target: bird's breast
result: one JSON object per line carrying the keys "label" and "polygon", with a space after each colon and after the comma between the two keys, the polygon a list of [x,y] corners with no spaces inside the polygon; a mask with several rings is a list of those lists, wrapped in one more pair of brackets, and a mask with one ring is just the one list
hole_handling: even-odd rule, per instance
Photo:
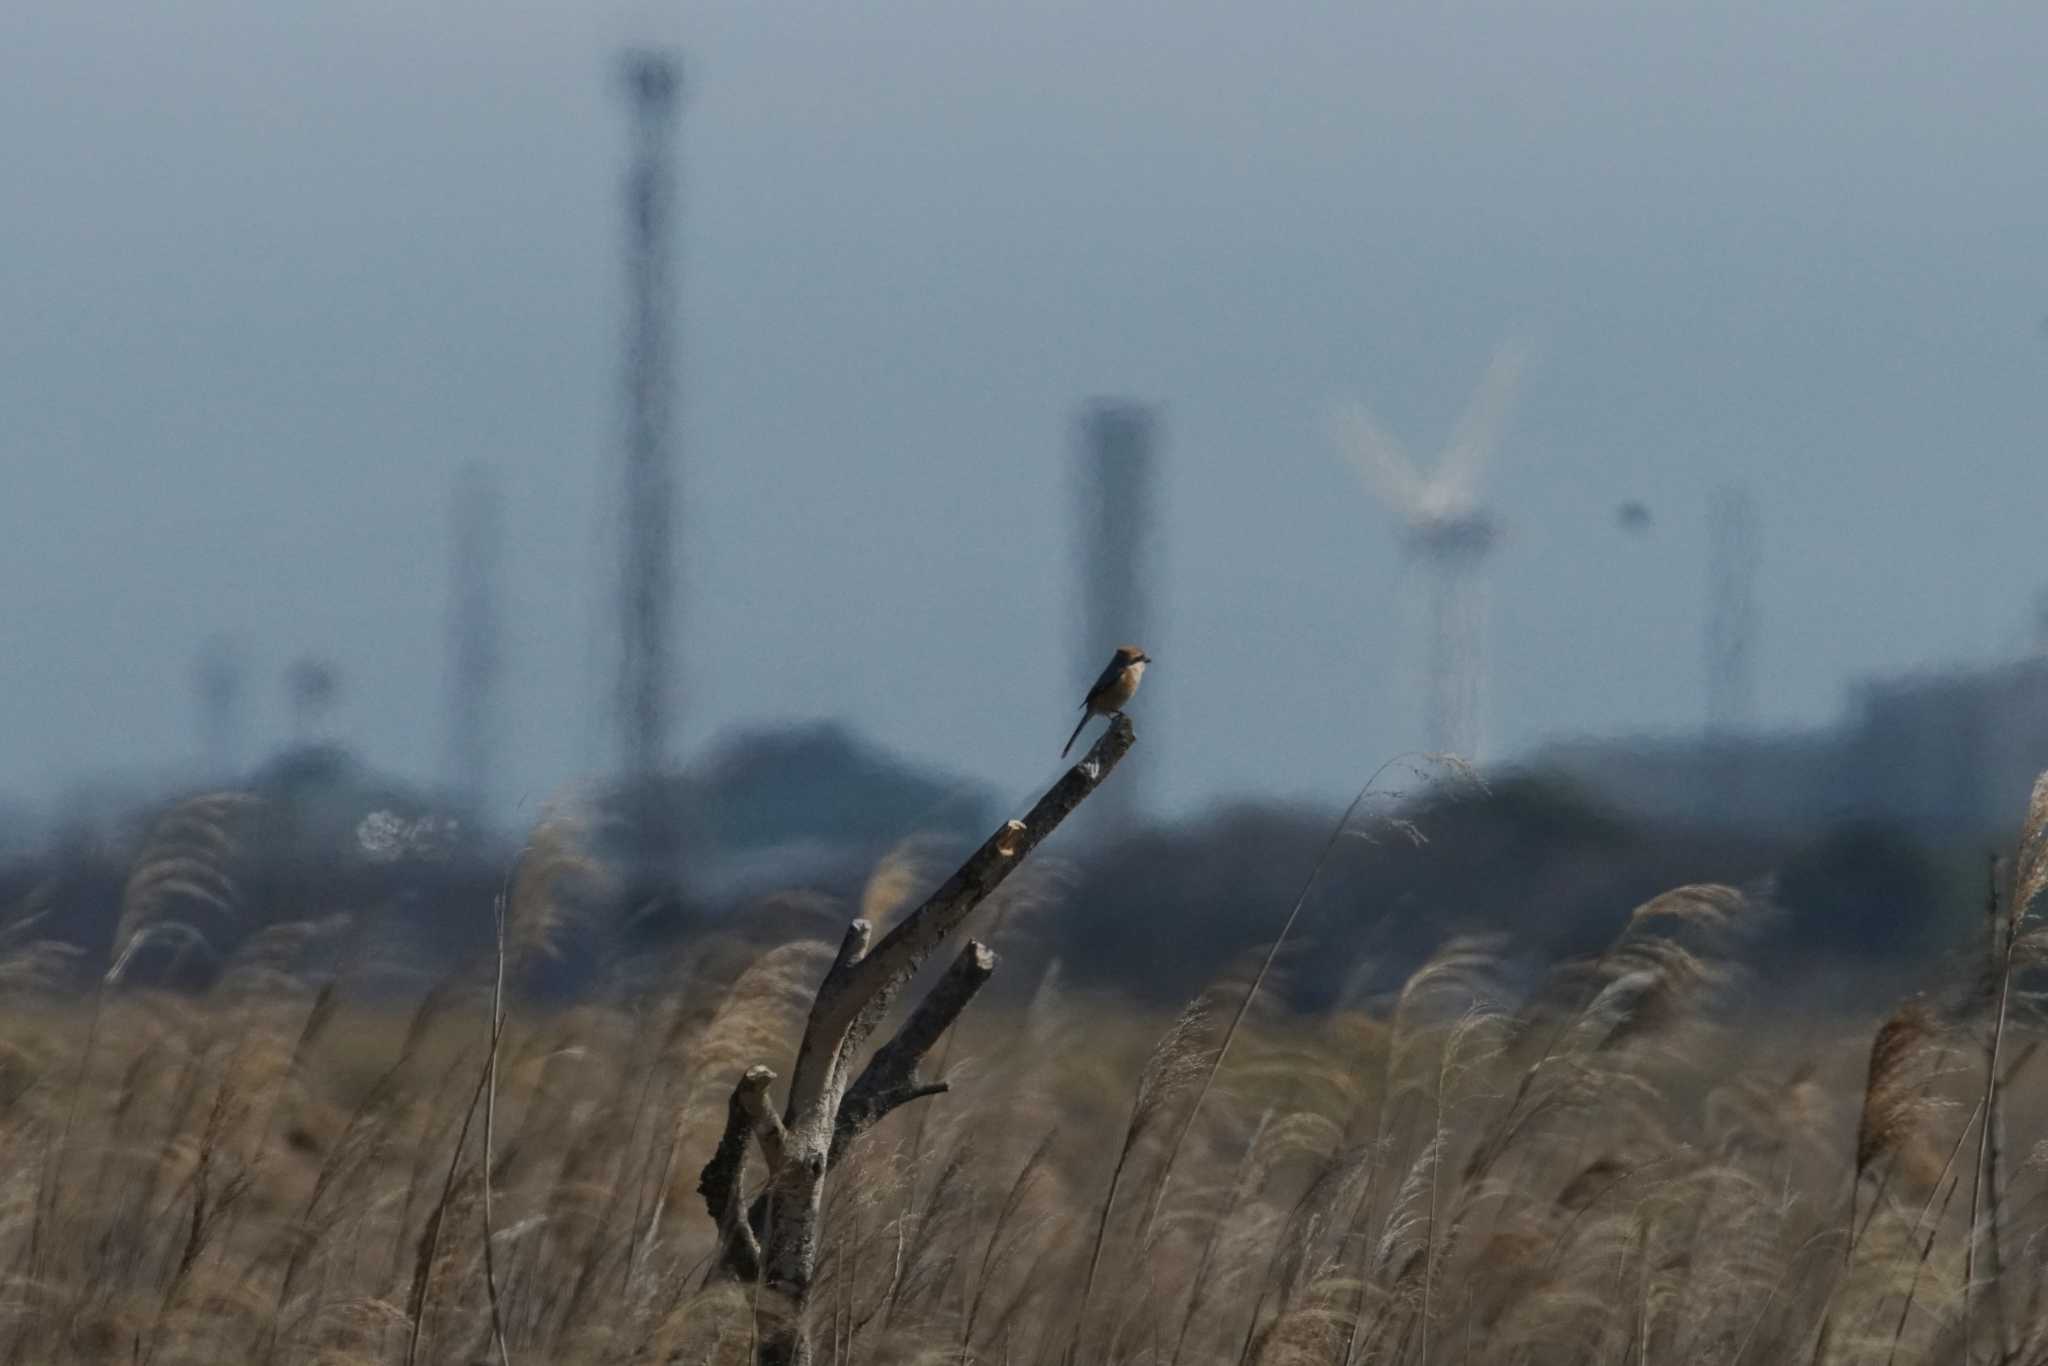
{"label": "bird's breast", "polygon": [[1145,667],[1143,663],[1128,665],[1117,673],[1106,690],[1103,698],[1108,710],[1119,710],[1132,699],[1139,685]]}

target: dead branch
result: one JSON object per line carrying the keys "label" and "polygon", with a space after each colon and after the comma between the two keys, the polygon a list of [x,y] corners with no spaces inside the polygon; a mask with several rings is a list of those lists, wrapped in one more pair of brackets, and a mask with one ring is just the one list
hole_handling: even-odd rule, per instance
{"label": "dead branch", "polygon": [[735,1093],[735,1098],[745,1114],[771,1174],[781,1170],[785,1159],[786,1133],[768,1098],[767,1089],[776,1075],[767,1067],[757,1066],[747,1071]]}
{"label": "dead branch", "polygon": [[997,956],[985,945],[972,940],[892,1039],[878,1048],[858,1078],[848,1088],[837,1117],[829,1159],[835,1162],[847,1146],[875,1123],[901,1105],[948,1091],[948,1081],[920,1082],[917,1072],[925,1057],[993,973]]}
{"label": "dead branch", "polygon": [[[782,1155],[782,1131],[765,1096],[775,1074],[769,1068],[756,1066],[743,1075],[729,1101],[727,1123],[714,1153],[702,1170],[698,1187],[707,1211],[720,1230],[720,1264],[733,1276],[750,1281],[759,1275],[760,1251],[757,1232],[749,1218],[741,1218],[740,1194],[748,1137],[755,1135],[772,1167],[779,1167]],[[773,1125],[772,1141],[757,1138],[762,1131],[755,1118],[763,1113]]]}
{"label": "dead branch", "polygon": [[[1011,821],[995,833],[939,888],[868,953],[848,952],[856,936],[851,927],[840,955],[821,986],[798,1054],[784,1121],[792,1128],[808,1113],[815,1119],[817,1104],[836,1083],[843,1085],[846,1054],[859,1046],[904,983],[961,923],[1103,780],[1136,741],[1129,719],[1118,715],[1082,761],[1070,768],[1021,821]],[[871,930],[857,920],[863,942]]]}
{"label": "dead branch", "polygon": [[[720,1271],[774,1291],[789,1310],[761,1323],[761,1361],[769,1366],[810,1366],[811,1352],[804,1317],[817,1264],[824,1176],[853,1142],[896,1107],[947,1091],[945,1079],[921,1080],[919,1066],[994,972],[995,956],[986,945],[971,941],[896,1032],[851,1080],[852,1060],[904,986],[1034,848],[1097,788],[1136,741],[1131,723],[1119,714],[1082,760],[1067,771],[1022,819],[1006,821],[953,875],[871,949],[873,926],[852,920],[814,999],[779,1121],[768,1095],[774,1074],[764,1067],[751,1068],[734,1088],[722,1137],[701,1174],[698,1190],[721,1232]],[[745,1160],[749,1137],[762,1151],[769,1182],[741,1212]]]}

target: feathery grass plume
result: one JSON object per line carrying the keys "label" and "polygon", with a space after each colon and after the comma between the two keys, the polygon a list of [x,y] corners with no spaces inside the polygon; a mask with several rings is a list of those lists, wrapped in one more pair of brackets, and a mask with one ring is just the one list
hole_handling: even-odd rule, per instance
{"label": "feathery grass plume", "polygon": [[1650,1028],[1667,1017],[1672,993],[1670,980],[1663,971],[1650,967],[1638,967],[1619,973],[1601,987],[1574,1026],[1570,1041],[1586,1052],[1602,1051],[1640,1029]]}
{"label": "feathery grass plume", "polygon": [[1380,1121],[1381,1144],[1403,1129],[1409,1118],[1431,1104],[1441,1080],[1439,1066],[1418,1066],[1434,1045],[1436,1062],[1442,1064],[1451,1039],[1476,1010],[1496,996],[1500,941],[1497,937],[1463,936],[1452,938],[1406,980],[1396,996],[1390,1016]]}
{"label": "feathery grass plume", "polygon": [[2011,901],[2008,911],[2011,926],[2016,928],[2028,917],[2035,903],[2048,886],[2048,771],[2036,778],[2031,791],[2021,830]]}
{"label": "feathery grass plume", "polygon": [[[1285,972],[1275,968],[1265,979],[1274,989],[1243,1011],[1228,1078],[1220,1079],[1211,1093],[1232,1107],[1254,1108],[1269,1103],[1276,1095],[1314,1092],[1313,1100],[1301,1094],[1303,1104],[1341,1114],[1359,1102],[1366,1087],[1354,1068],[1332,1059],[1328,1042],[1313,1031],[1299,1027],[1300,1021],[1286,1003],[1288,983]],[[1240,996],[1259,965],[1256,953],[1247,953],[1234,965],[1239,970],[1221,974],[1201,993],[1213,1003]],[[1224,1110],[1216,1127],[1229,1129]]]}
{"label": "feathery grass plume", "polygon": [[207,991],[232,1010],[260,1000],[286,1004],[302,996],[305,984],[302,975],[310,960],[328,943],[346,934],[354,920],[348,915],[335,915],[312,921],[288,921],[261,927],[240,942],[228,956]]}
{"label": "feathery grass plume", "polygon": [[1498,936],[1459,936],[1451,939],[1405,981],[1395,1000],[1391,1019],[1392,1035],[1389,1048],[1390,1076],[1399,1078],[1417,1053],[1439,1039],[1442,1031],[1454,1029],[1468,1021],[1474,1008],[1499,996],[1497,981],[1503,940]]}
{"label": "feathery grass plume", "polygon": [[[1748,902],[1739,890],[1718,884],[1698,884],[1672,889],[1634,908],[1616,939],[1583,971],[1564,974],[1586,980],[1575,1004],[1561,1014],[1539,1052],[1523,1071],[1509,1103],[1489,1135],[1473,1147],[1464,1172],[1468,1182],[1485,1177],[1504,1152],[1541,1116],[1593,1093],[1584,1088],[1583,1044],[1603,1048],[1673,1020],[1680,1000],[1725,981],[1725,972],[1672,938],[1644,931],[1654,924],[1714,938],[1734,926]],[[1561,1082],[1538,1091],[1537,1081],[1556,1075],[1563,1064]],[[1607,993],[1620,978],[1628,984]]]}
{"label": "feathery grass plume", "polygon": [[972,1279],[966,1311],[961,1318],[960,1349],[964,1355],[972,1348],[975,1327],[992,1285],[1016,1257],[1022,1240],[1031,1230],[1022,1216],[1029,1196],[1048,1164],[1059,1129],[1049,1127],[1015,1175],[984,1240],[983,1252]]}
{"label": "feathery grass plume", "polygon": [[477,1201],[479,1165],[462,1163],[468,1131],[468,1119],[457,1138],[446,1185],[421,1230],[415,1246],[415,1260],[406,1304],[410,1329],[404,1361],[409,1366],[417,1360],[421,1343],[425,1341],[433,1285],[446,1280],[460,1252],[460,1241],[444,1237],[444,1229],[449,1222],[462,1223]]}
{"label": "feathery grass plume", "polygon": [[996,948],[1039,932],[1048,914],[1058,908],[1076,880],[1076,867],[1060,859],[1039,854],[1016,871],[992,893],[979,913],[989,927],[982,940]]}
{"label": "feathery grass plume", "polygon": [[[1936,1243],[1950,1203],[1960,1186],[1960,1177],[1951,1173],[1981,1115],[1981,1105],[1957,1134],[1946,1165],[1930,1190],[1912,1230],[1912,1236],[1918,1243],[1896,1321],[1892,1327],[1886,1361],[1888,1366],[1896,1362],[1927,1269],[1933,1260]],[[1936,1282],[1938,1287],[1950,1284],[1949,1278],[1943,1277]]]}
{"label": "feathery grass plume", "polygon": [[1747,907],[1749,901],[1739,889],[1721,884],[1690,884],[1669,890],[1636,907],[1631,913],[1628,923],[1629,929],[1638,929],[1658,921],[1670,921],[1680,925],[1715,932],[1725,931],[1736,925]]}
{"label": "feathery grass plume", "polygon": [[1841,1142],[1837,1097],[1826,1093],[1807,1066],[1801,1065],[1788,1076],[1762,1071],[1739,1074],[1713,1085],[1705,1095],[1704,1120],[1710,1155],[1726,1163],[1796,1161],[1821,1167],[1837,1163]]}
{"label": "feathery grass plume", "polygon": [[618,1068],[580,1117],[581,1123],[570,1136],[551,1189],[547,1192],[548,1250],[571,1272],[558,1282],[548,1315],[548,1331],[556,1341],[571,1340],[598,1320],[603,1286],[618,1284],[632,1233],[623,1211],[629,1208],[628,1176],[631,1170],[623,1138],[640,1090],[629,1069]]}
{"label": "feathery grass plume", "polygon": [[1355,1298],[1361,1281],[1345,1258],[1345,1225],[1341,1211],[1355,1203],[1359,1167],[1354,1153],[1334,1147],[1321,1151],[1283,1217],[1275,1222],[1268,1242],[1271,1249],[1252,1287],[1252,1312],[1245,1332],[1254,1360],[1271,1349],[1275,1337],[1302,1321],[1302,1315],[1328,1314],[1351,1322],[1351,1312],[1341,1302]]}
{"label": "feathery grass plume", "polygon": [[1139,1077],[1123,1149],[1126,1155],[1151,1128],[1157,1118],[1201,1075],[1200,1050],[1209,1021],[1209,1004],[1205,997],[1196,997],[1184,1007],[1167,1031],[1155,1044]]}
{"label": "feathery grass plume", "polygon": [[112,949],[113,960],[123,966],[140,945],[150,941],[157,926],[175,925],[183,928],[169,937],[185,943],[203,943],[242,920],[240,888],[234,870],[250,816],[261,809],[261,800],[247,793],[224,792],[188,798],[169,807],[151,827],[133,861],[124,889]]}
{"label": "feathery grass plume", "polygon": [[[223,797],[183,802],[156,822],[123,890],[123,909],[115,935],[113,963],[97,983],[61,1123],[43,1130],[35,1196],[25,1251],[25,1274],[34,1281],[47,1275],[47,1235],[59,1213],[55,1205],[66,1185],[66,1170],[100,1039],[100,1027],[112,992],[141,946],[160,938],[206,945],[197,930],[163,916],[196,898],[233,910],[233,884],[219,868],[234,850],[226,828],[241,802]],[[21,1350],[19,1338],[11,1352]]]}
{"label": "feathery grass plume", "polygon": [[859,917],[871,925],[877,938],[885,935],[917,894],[928,888],[938,863],[934,840],[914,836],[898,842],[879,859],[862,888],[859,899]]}
{"label": "feathery grass plume", "polygon": [[1426,1230],[1428,1219],[1427,1205],[1437,1156],[1444,1140],[1440,1133],[1426,1139],[1409,1164],[1401,1182],[1395,1191],[1370,1263],[1371,1274],[1374,1282],[1384,1284],[1389,1270],[1423,1248],[1419,1235]]}
{"label": "feathery grass plume", "polygon": [[466,974],[450,973],[437,980],[422,996],[411,1014],[395,1060],[390,1065],[387,1075],[394,1076],[414,1062],[421,1054],[435,1027],[455,1009],[463,995],[472,988]]}
{"label": "feathery grass plume", "polygon": [[1925,1107],[1918,1073],[1925,1045],[1937,1034],[1936,1020],[1925,999],[1917,996],[1901,1004],[1876,1032],[1871,1047],[1855,1146],[1855,1175],[1859,1182],[1877,1160],[1895,1151],[1913,1130]]}
{"label": "feathery grass plume", "polygon": [[[842,1344],[842,1352],[854,1350],[874,1329],[883,1328],[904,1277],[910,1241],[903,1233],[903,1225],[917,1213],[910,1204],[900,1153],[883,1144],[862,1144],[842,1155],[836,1178],[828,1192],[828,1252],[814,1298],[832,1315],[831,1335]],[[950,1233],[955,1224],[949,1219],[940,1220],[939,1230]]]}
{"label": "feathery grass plume", "polygon": [[182,1243],[148,1337],[154,1346],[159,1342],[167,1319],[177,1310],[198,1261],[217,1231],[222,1218],[248,1190],[248,1172],[228,1150],[229,1134],[248,1107],[242,1097],[233,1057],[241,1049],[233,1046],[233,1050],[214,1087],[214,1097],[198,1140],[192,1171],[181,1186],[190,1192],[191,1204]]}
{"label": "feathery grass plume", "polygon": [[[1053,904],[1056,889],[1072,879],[1069,867],[1057,860],[1036,859],[1005,881],[988,899],[980,913],[987,917],[988,929],[983,942],[993,946],[1004,943],[1020,920],[1028,927],[1044,909]],[[935,1122],[936,1107],[917,1106],[914,1113],[911,1136],[904,1159],[906,1216],[897,1221],[899,1244],[896,1260],[902,1262],[901,1237],[906,1236],[910,1221],[906,1213],[917,1197],[929,1127]],[[965,1028],[957,1024],[945,1032],[930,1074],[948,1078],[956,1085],[965,1080],[966,1070],[955,1063],[953,1055]],[[893,922],[902,909],[863,895],[863,918],[880,929],[882,916]],[[1045,1002],[1048,1008],[1056,995],[1058,961],[1053,959],[1034,996],[1034,1003]],[[1012,1085],[1020,1079],[1012,1072]]]}
{"label": "feathery grass plume", "polygon": [[1209,1230],[1191,1279],[1186,1304],[1171,1360],[1174,1366],[1183,1358],[1191,1331],[1205,1305],[1205,1296],[1224,1244],[1226,1231],[1233,1224],[1240,1209],[1248,1202],[1266,1170],[1264,1140],[1274,1113],[1270,1108],[1263,1112],[1245,1144],[1232,1180],[1227,1187],[1224,1202],[1210,1220]]}
{"label": "feathery grass plume", "polygon": [[771,948],[747,965],[720,1000],[711,1020],[704,1027],[695,1049],[698,1090],[703,1091],[708,1112],[716,1110],[720,1092],[730,1092],[733,1077],[765,1058],[779,1066],[791,1050],[790,1040],[798,1036],[816,986],[832,959],[833,949],[819,940],[804,940]]}
{"label": "feathery grass plume", "polygon": [[1063,1025],[1066,984],[1062,962],[1056,958],[1048,963],[1027,1004],[1023,1022],[1023,1031],[1027,1053],[1042,1054],[1046,1052],[1046,1043],[1057,1036]]}
{"label": "feathery grass plume", "polygon": [[645,1078],[624,1141],[642,1149],[641,1161],[630,1181],[636,1193],[631,1227],[637,1231],[626,1253],[625,1293],[637,1303],[659,1293],[651,1255],[658,1251],[669,1214],[668,1199],[682,1155],[682,1135],[672,1117],[682,1087],[677,1075],[685,1071],[683,1050],[688,1031],[681,993],[676,991],[647,1011],[649,1028],[635,1033],[646,1037],[645,1047],[627,1047]]}
{"label": "feathery grass plume", "polygon": [[587,794],[573,791],[551,800],[542,810],[516,858],[505,897],[504,933],[507,962],[514,972],[536,960],[557,956],[557,940],[575,896],[596,894],[605,884],[606,866],[593,850],[594,808]]}
{"label": "feathery grass plume", "polygon": [[[1462,1041],[1459,1030],[1496,991],[1496,940],[1463,935],[1450,940],[1404,982],[1379,1033],[1383,1065],[1371,1139],[1360,1144],[1349,1160],[1341,1202],[1352,1211],[1341,1227],[1339,1260],[1353,1267],[1349,1327],[1340,1359],[1350,1361],[1369,1353],[1397,1296],[1385,1277],[1408,1225],[1404,1201],[1414,1194],[1406,1182],[1389,1192],[1384,1175],[1402,1167],[1400,1153],[1411,1149],[1410,1178],[1425,1166],[1429,1172],[1430,1221],[1435,1213],[1436,1166],[1443,1147],[1441,1106],[1448,1067]],[[1432,1041],[1437,1043],[1436,1066],[1421,1070],[1411,1066]],[[1414,1127],[1424,1118],[1429,1118],[1429,1134]],[[1346,1131],[1357,1129],[1356,1114],[1346,1120]],[[1426,1257],[1412,1263],[1421,1273]],[[1361,1254],[1368,1245],[1375,1250],[1369,1258]],[[1376,1319],[1368,1313],[1375,1306],[1382,1312]]]}
{"label": "feathery grass plume", "polygon": [[[980,1159],[971,1131],[954,1143],[941,1161],[931,1189],[922,1202],[911,1200],[901,1221],[905,1234],[904,1250],[889,1289],[885,1323],[893,1324],[898,1310],[906,1305],[934,1310],[953,1268],[947,1252],[952,1225],[963,1224],[970,1215],[976,1189],[974,1171]],[[897,1164],[905,1191],[912,1189],[914,1171]]]}
{"label": "feathery grass plume", "polygon": [[664,1235],[675,1212],[670,1200],[680,1194],[676,1180],[685,1167],[686,1144],[696,1141],[698,1129],[681,1121],[695,1086],[709,1069],[700,1068],[699,1049],[717,1026],[730,994],[716,970],[701,958],[689,956],[663,974],[671,985],[647,1013],[646,1026],[635,1028],[629,1038],[647,1041],[633,1065],[644,1070],[647,1078],[630,1134],[638,1136],[645,1116],[648,1130],[644,1159],[636,1183],[642,1191],[635,1208],[634,1225],[639,1231],[639,1245],[629,1254],[629,1268],[645,1268],[645,1293],[660,1294],[652,1264],[644,1257]]}
{"label": "feathery grass plume", "polygon": [[[913,837],[897,843],[879,862],[862,890],[860,916],[881,936],[893,929],[919,892],[930,887],[945,842]],[[1051,889],[1068,875],[1058,861],[1033,861],[990,896],[980,913],[990,924],[983,942],[999,944],[1013,919],[1029,917],[1052,901]],[[906,1261],[907,1241],[912,1235],[929,1130],[935,1119],[933,1106],[916,1106],[908,1145],[900,1154],[903,1209],[894,1222],[896,1245],[891,1264],[900,1269]],[[946,1031],[930,1069],[931,1075],[950,1078],[957,1085],[963,1078],[952,1057],[964,1030],[958,1025]],[[893,1318],[902,1286],[893,1281],[887,1299],[887,1313]]]}
{"label": "feathery grass plume", "polygon": [[1670,1211],[1653,1226],[1651,1288],[1663,1334],[1651,1350],[1668,1352],[1670,1359],[1732,1359],[1760,1308],[1772,1305],[1774,1294],[1799,1273],[1800,1246],[1787,1235],[1804,1224],[1789,1224],[1766,1179],[1746,1169],[1707,1162],[1664,1183],[1672,1192]]}
{"label": "feathery grass plume", "polygon": [[[1980,1286],[1986,1293],[1999,1359],[2010,1355],[2010,1328],[2002,1294],[2004,1265],[2002,1242],[2004,1220],[2002,1159],[2003,1097],[2000,1088],[2000,1061],[2011,1005],[2012,983],[2024,930],[2034,903],[2048,883],[2048,773],[2043,773],[2034,784],[2021,834],[2019,858],[2009,877],[2001,859],[1994,858],[1987,883],[1986,981],[1995,981],[1995,1009],[1984,1050],[1983,1085],[1977,1159],[1972,1173],[1969,1227],[1964,1264],[1962,1338],[1967,1352],[1973,1343],[1972,1323]],[[1988,1276],[1978,1275],[1980,1247],[1985,1251]],[[2008,898],[2002,921],[1997,900],[2002,889]]]}
{"label": "feathery grass plume", "polygon": [[[1352,829],[1356,813],[1375,802],[1388,806],[1401,800],[1402,792],[1381,789],[1379,783],[1391,768],[1406,772],[1425,786],[1432,784],[1431,765],[1437,769],[1437,780],[1446,772],[1484,790],[1478,774],[1454,756],[1402,754],[1381,764],[1358,790],[1337,821],[1305,877],[1295,899],[1237,1007],[1203,1075],[1191,1105],[1167,1151],[1157,1186],[1141,1225],[1140,1244],[1149,1243],[1152,1226],[1163,1209],[1176,1164],[1249,1011],[1277,961],[1334,851],[1347,837],[1374,842],[1373,832]],[[1387,823],[1419,844],[1424,840],[1419,828],[1410,821],[1395,815]]]}
{"label": "feathery grass plume", "polygon": [[1347,1325],[1339,1314],[1320,1299],[1307,1298],[1286,1308],[1260,1336],[1252,1358],[1263,1366],[1317,1366],[1332,1361],[1343,1343]]}
{"label": "feathery grass plume", "polygon": [[1503,1053],[1503,1017],[1494,1010],[1476,1001],[1449,1030],[1440,1053],[1432,1102],[1431,1137],[1434,1154],[1430,1175],[1429,1221],[1425,1233],[1419,1333],[1422,1357],[1426,1358],[1433,1324],[1433,1298],[1438,1266],[1455,1252],[1465,1227],[1472,1200],[1481,1192],[1483,1182],[1470,1182],[1454,1205],[1446,1227],[1441,1213],[1442,1153],[1451,1136],[1450,1117],[1458,1085]]}
{"label": "feathery grass plume", "polygon": [[29,998],[58,996],[71,983],[84,950],[75,944],[52,940],[34,940],[10,949],[0,956],[0,998],[17,1003]]}
{"label": "feathery grass plume", "polygon": [[1140,1075],[1119,1152],[1097,1215],[1091,1249],[1067,1354],[1069,1366],[1074,1364],[1086,1326],[1086,1320],[1117,1195],[1133,1152],[1171,1102],[1202,1075],[1201,1044],[1209,1013],[1206,999],[1198,997],[1188,1003],[1153,1048]]}
{"label": "feathery grass plume", "polygon": [[[282,1270],[262,1359],[269,1361],[290,1337],[285,1315],[302,1276],[326,1247],[322,1238],[345,1213],[347,1196],[383,1170],[391,1157],[411,1098],[404,1089],[408,1072],[436,1020],[446,1012],[459,980],[450,976],[427,993],[410,1017],[397,1059],[378,1076],[352,1110],[337,1139],[328,1148],[295,1222],[287,1226]],[[358,1225],[373,1210],[359,1205],[356,1209]]]}

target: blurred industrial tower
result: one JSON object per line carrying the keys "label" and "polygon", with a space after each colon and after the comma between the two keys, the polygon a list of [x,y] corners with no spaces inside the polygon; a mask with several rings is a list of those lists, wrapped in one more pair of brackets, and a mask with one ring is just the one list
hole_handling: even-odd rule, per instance
{"label": "blurred industrial tower", "polygon": [[241,701],[245,672],[239,653],[230,639],[216,635],[204,642],[197,657],[194,676],[201,758],[205,768],[204,782],[225,784],[235,776],[240,759]]}
{"label": "blurred industrial tower", "polygon": [[[1078,700],[1120,644],[1134,643],[1155,654],[1160,650],[1149,600],[1157,516],[1155,444],[1158,424],[1155,409],[1130,399],[1100,398],[1084,403],[1077,423],[1076,472],[1078,559],[1081,569],[1082,634],[1072,693]],[[1161,752],[1156,735],[1149,735],[1092,803],[1100,828],[1111,837],[1130,832],[1142,816],[1149,796],[1151,755]]]}
{"label": "blurred industrial tower", "polygon": [[624,518],[620,594],[621,655],[617,687],[619,772],[630,787],[643,792],[668,764],[672,658],[670,631],[675,600],[673,547],[674,489],[672,434],[675,387],[673,368],[672,161],[679,88],[677,62],[668,54],[643,49],[629,52],[622,63],[623,82],[633,117],[632,154],[626,180],[628,324],[625,345]]}
{"label": "blurred industrial tower", "polygon": [[1710,543],[1709,594],[1705,647],[1707,681],[1707,728],[1710,738],[1729,738],[1750,730],[1754,724],[1754,656],[1757,612],[1754,587],[1760,546],[1756,505],[1746,489],[1726,488],[1714,494],[1709,513]]}
{"label": "blurred industrial tower", "polygon": [[295,745],[307,746],[326,741],[326,723],[339,694],[339,675],[334,665],[320,657],[304,656],[295,660],[287,667],[284,679],[288,705],[292,719],[292,740]]}
{"label": "blurred industrial tower", "polygon": [[1340,439],[1375,491],[1404,522],[1404,551],[1422,565],[1427,585],[1427,645],[1425,653],[1425,743],[1430,751],[1477,762],[1484,757],[1487,680],[1487,602],[1483,570],[1502,533],[1498,519],[1480,504],[1479,481],[1496,442],[1523,363],[1519,346],[1502,345],[1432,473],[1424,474],[1403,447],[1360,405],[1350,404],[1339,413]]}
{"label": "blurred industrial tower", "polygon": [[451,547],[446,674],[446,783],[473,819],[483,819],[493,794],[497,741],[497,688],[501,665],[499,583],[501,556],[501,502],[496,482],[487,466],[469,462],[457,472],[451,506]]}

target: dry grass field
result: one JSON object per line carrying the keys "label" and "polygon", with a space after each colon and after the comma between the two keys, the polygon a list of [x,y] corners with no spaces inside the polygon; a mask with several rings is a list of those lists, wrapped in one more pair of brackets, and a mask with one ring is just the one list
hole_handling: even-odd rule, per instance
{"label": "dry grass field", "polygon": [[[1450,942],[1397,993],[1312,1019],[1283,1012],[1269,988],[1233,1027],[1256,962],[1175,1017],[1061,988],[1059,971],[971,1007],[934,1058],[953,1090],[892,1114],[831,1171],[812,1333],[819,1362],[1216,1363],[1938,1363],[2048,1360],[2040,1239],[2048,1229],[2048,1143],[2035,1147],[2034,1003],[2021,988],[2039,937],[2022,912],[2048,875],[2038,808],[1995,914],[1991,964],[1871,1019],[1817,1018],[1744,988],[1742,897],[1723,887],[1680,888],[1619,922],[1611,948],[1533,988],[1501,979],[1497,944]],[[493,970],[485,962],[400,1006],[353,999],[349,977],[296,978],[289,930],[262,934],[199,996],[110,982],[85,999],[55,990],[51,952],[18,941],[0,976],[0,1140],[8,1159],[0,1226],[0,1338],[10,1362],[747,1362],[765,1296],[711,1276],[718,1232],[695,1188],[741,1071],[760,1062],[785,1071],[831,947],[702,936],[649,977],[658,987],[571,1009],[513,1004],[491,1068]],[[545,938],[547,875],[514,883],[512,952]],[[974,923],[999,951],[1033,932],[1027,888]],[[913,878],[881,868],[860,910],[882,922],[899,912]]]}

